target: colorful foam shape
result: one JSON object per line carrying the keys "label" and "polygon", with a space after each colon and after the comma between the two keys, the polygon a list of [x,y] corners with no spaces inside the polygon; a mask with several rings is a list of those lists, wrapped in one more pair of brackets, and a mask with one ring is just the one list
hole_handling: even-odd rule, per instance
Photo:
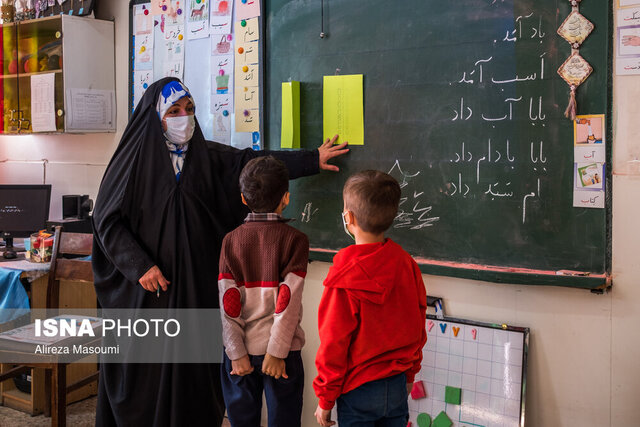
{"label": "colorful foam shape", "polygon": [[445,323],[441,323],[439,324],[442,332],[444,335],[446,328],[447,324]]}
{"label": "colorful foam shape", "polygon": [[445,402],[451,404],[459,405],[461,401],[461,389],[456,387],[454,387],[446,386],[445,391]]}
{"label": "colorful foam shape", "polygon": [[426,393],[423,382],[421,381],[415,381],[412,388],[411,392],[411,396],[413,400],[421,399],[426,397]]}
{"label": "colorful foam shape", "polygon": [[431,427],[432,425],[432,421],[430,415],[426,413],[420,413],[417,418],[417,421],[418,427]]}
{"label": "colorful foam shape", "polygon": [[433,421],[432,427],[450,427],[453,423],[444,411],[443,411],[438,414],[438,415]]}

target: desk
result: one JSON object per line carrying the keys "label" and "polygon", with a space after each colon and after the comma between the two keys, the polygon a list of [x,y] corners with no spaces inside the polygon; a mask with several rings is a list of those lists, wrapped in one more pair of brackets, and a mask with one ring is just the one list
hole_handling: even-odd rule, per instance
{"label": "desk", "polygon": [[[42,413],[45,407],[44,378],[44,370],[40,368],[31,369],[32,387],[32,394],[24,393],[16,389],[13,381],[9,380],[0,384],[0,404],[35,415]],[[49,267],[49,263],[32,263],[23,259],[0,261],[0,269],[4,268],[23,271],[20,277],[28,280],[31,286],[27,293],[29,298],[31,308],[46,308],[46,297]],[[97,308],[96,297],[94,287],[85,283],[66,281],[62,281],[60,289],[60,308]],[[67,384],[73,383],[97,370],[97,363],[76,363],[67,366]],[[93,382],[69,393],[67,397],[68,404],[84,399],[97,393],[97,383]],[[11,321],[6,324],[0,325],[0,331],[12,329],[15,325]],[[0,372],[7,372],[13,366],[5,364],[0,364]]]}

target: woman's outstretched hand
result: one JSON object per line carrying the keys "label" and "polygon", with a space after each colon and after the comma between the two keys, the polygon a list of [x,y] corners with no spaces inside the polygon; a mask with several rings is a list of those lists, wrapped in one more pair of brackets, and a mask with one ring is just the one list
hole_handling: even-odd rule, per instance
{"label": "woman's outstretched hand", "polygon": [[320,169],[338,172],[340,170],[337,166],[329,164],[328,161],[333,158],[339,156],[343,155],[349,151],[349,149],[344,147],[346,147],[348,143],[346,141],[341,144],[333,146],[339,135],[335,135],[333,138],[329,139],[329,138],[318,148],[319,156],[319,165]]}

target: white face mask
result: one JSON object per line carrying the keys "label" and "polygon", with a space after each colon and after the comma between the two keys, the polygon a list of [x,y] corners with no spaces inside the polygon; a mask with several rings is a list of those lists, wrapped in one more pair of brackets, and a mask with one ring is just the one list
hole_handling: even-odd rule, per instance
{"label": "white face mask", "polygon": [[187,116],[169,117],[165,118],[167,129],[164,133],[164,136],[172,143],[181,145],[187,142],[192,138],[195,128],[195,115],[185,115]]}
{"label": "white face mask", "polygon": [[343,227],[346,234],[354,240],[355,240],[355,236],[349,230],[347,226],[348,224],[346,221],[346,217],[348,213],[349,212],[344,212],[341,214],[343,225]]}

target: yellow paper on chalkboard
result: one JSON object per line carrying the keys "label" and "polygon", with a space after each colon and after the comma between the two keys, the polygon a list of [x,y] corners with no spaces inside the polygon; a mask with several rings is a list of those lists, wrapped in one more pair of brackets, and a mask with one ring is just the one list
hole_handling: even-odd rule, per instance
{"label": "yellow paper on chalkboard", "polygon": [[300,83],[296,81],[282,83],[282,109],[281,132],[281,148],[300,148]]}
{"label": "yellow paper on chalkboard", "polygon": [[323,83],[323,135],[325,140],[339,134],[338,143],[348,141],[350,145],[364,145],[363,93],[363,74],[358,75],[324,76]]}

